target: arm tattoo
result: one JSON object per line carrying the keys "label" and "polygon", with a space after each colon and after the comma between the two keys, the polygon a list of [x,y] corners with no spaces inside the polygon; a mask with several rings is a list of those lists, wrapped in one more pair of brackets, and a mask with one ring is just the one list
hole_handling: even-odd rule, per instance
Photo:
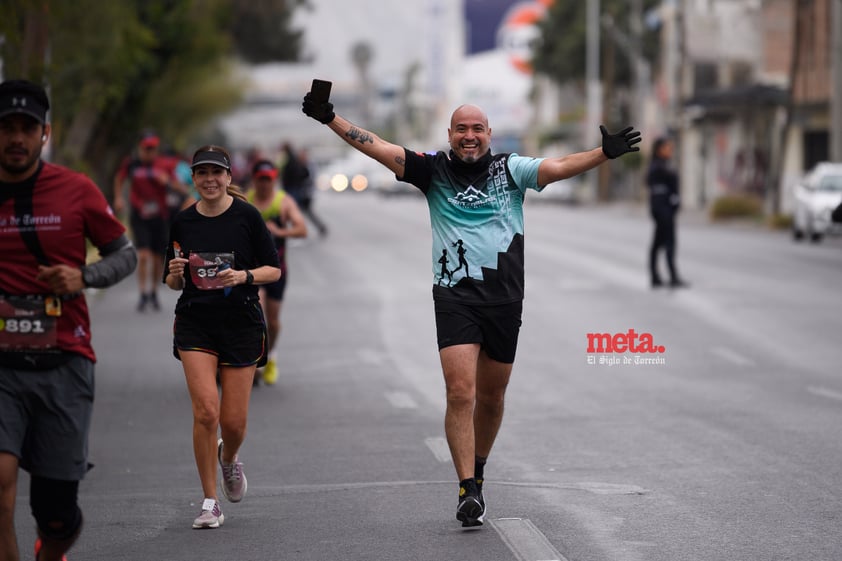
{"label": "arm tattoo", "polygon": [[356,127],[352,127],[346,134],[347,137],[358,142],[362,144],[369,143],[373,143],[373,136],[369,133]]}
{"label": "arm tattoo", "polygon": [[404,158],[399,156],[395,158],[395,162],[402,166],[405,166],[406,162]]}

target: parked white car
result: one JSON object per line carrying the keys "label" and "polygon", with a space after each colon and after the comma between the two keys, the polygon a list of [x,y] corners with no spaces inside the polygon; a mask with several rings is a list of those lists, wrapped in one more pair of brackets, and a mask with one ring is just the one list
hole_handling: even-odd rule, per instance
{"label": "parked white car", "polygon": [[818,163],[795,187],[795,208],[793,218],[793,238],[799,241],[806,236],[812,241],[819,242],[824,235],[842,233],[842,224],[832,222],[831,213],[842,201],[842,163]]}

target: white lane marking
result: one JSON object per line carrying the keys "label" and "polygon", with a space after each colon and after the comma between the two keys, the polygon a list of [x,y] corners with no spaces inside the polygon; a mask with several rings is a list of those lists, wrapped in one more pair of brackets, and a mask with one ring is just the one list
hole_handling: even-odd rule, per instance
{"label": "white lane marking", "polygon": [[720,346],[712,348],[711,351],[716,355],[739,366],[756,366],[756,362],[729,348]]}
{"label": "white lane marking", "polygon": [[818,386],[807,386],[806,390],[810,393],[820,396],[825,397],[836,400],[842,401],[842,392],[837,391],[830,389]]}
{"label": "white lane marking", "polygon": [[400,409],[415,409],[419,406],[407,392],[400,391],[385,392],[385,397],[393,407]]}
{"label": "white lane marking", "polygon": [[647,490],[639,486],[631,484],[622,484],[599,482],[581,482],[574,484],[576,488],[596,494],[603,495],[642,495],[647,493]]}
{"label": "white lane marking", "polygon": [[446,463],[451,461],[450,449],[444,437],[430,437],[425,439],[425,443],[439,462]]}
{"label": "white lane marking", "polygon": [[529,519],[510,518],[491,519],[490,524],[500,536],[505,545],[510,549],[518,561],[567,561],[565,557],[555,549],[546,537]]}

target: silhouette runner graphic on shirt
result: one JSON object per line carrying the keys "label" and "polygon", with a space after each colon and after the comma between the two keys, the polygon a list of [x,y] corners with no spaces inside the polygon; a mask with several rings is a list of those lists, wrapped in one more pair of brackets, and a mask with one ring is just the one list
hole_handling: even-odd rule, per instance
{"label": "silhouette runner graphic on shirt", "polygon": [[471,278],[469,272],[469,267],[466,259],[465,258],[465,253],[468,251],[464,248],[463,241],[460,239],[452,244],[453,248],[458,246],[457,252],[458,256],[458,267],[450,272],[452,276],[455,273],[459,270],[464,266],[465,270],[465,278]]}
{"label": "silhouette runner graphic on shirt", "polygon": [[447,268],[447,264],[449,261],[447,255],[447,249],[442,249],[442,255],[438,261],[441,265],[441,271],[440,275],[438,282],[439,287],[446,275],[448,279],[447,287],[452,283],[452,276],[451,272]]}

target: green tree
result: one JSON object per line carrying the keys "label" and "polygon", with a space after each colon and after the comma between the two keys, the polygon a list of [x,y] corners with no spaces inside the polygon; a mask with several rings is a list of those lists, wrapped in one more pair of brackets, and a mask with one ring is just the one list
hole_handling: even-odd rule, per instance
{"label": "green tree", "polygon": [[233,37],[237,53],[244,59],[254,63],[294,60],[298,58],[301,49],[302,31],[291,29],[291,20],[294,10],[300,7],[310,7],[308,0],[250,0],[246,2],[232,1],[231,6],[232,13],[229,22],[229,28]]}
{"label": "green tree", "polygon": [[[168,142],[178,149],[186,149],[188,141],[205,128],[214,116],[233,108],[241,98],[242,81],[233,70],[237,54],[245,57],[260,49],[260,37],[250,37],[248,49],[239,49],[237,41],[245,36],[234,27],[246,3],[233,0],[125,0],[106,2],[93,0],[5,0],[0,30],[4,78],[23,77],[48,84],[51,95],[54,160],[87,172],[108,192],[110,179],[121,158],[133,149],[140,129],[153,128]],[[291,11],[307,3],[302,0],[286,2],[266,2],[265,21],[274,23],[275,35],[262,32],[269,44],[281,36],[289,39],[283,51],[268,49],[281,60],[295,60],[298,55],[300,36],[288,28]]]}
{"label": "green tree", "polygon": [[[642,20],[643,14],[659,5],[662,0],[600,0],[601,80],[603,85],[602,118],[608,129],[627,124],[633,110],[634,96],[626,95],[634,79],[635,53],[639,52],[652,68],[656,55],[660,37],[658,28],[648,27],[638,20],[635,26],[630,25],[632,9],[637,5]],[[556,0],[550,7],[546,16],[539,24],[541,38],[534,51],[533,64],[536,72],[544,74],[560,85],[572,83],[584,85],[586,69],[587,31],[587,1],[570,1]],[[617,167],[623,165],[638,168],[641,162],[639,157],[630,156],[598,170],[597,196],[600,201],[612,199],[612,175]],[[564,136],[562,130],[550,130],[547,134],[554,137]]]}
{"label": "green tree", "polygon": [[[585,77],[586,43],[586,21],[587,1],[574,2],[558,0],[552,3],[545,18],[539,24],[541,39],[535,49],[533,64],[536,71],[545,74],[558,83],[583,82]],[[619,32],[629,37],[633,36],[628,25],[631,0],[600,0],[602,21],[600,36],[604,46],[606,41],[613,41],[607,22],[612,22]],[[641,40],[641,48],[644,58],[653,62],[659,43],[659,29],[649,29],[644,24]],[[614,62],[615,80],[617,85],[629,85],[632,79],[632,66],[628,56],[618,56]],[[661,0],[641,0],[643,13],[659,5]],[[619,47],[616,51],[624,51]]]}

